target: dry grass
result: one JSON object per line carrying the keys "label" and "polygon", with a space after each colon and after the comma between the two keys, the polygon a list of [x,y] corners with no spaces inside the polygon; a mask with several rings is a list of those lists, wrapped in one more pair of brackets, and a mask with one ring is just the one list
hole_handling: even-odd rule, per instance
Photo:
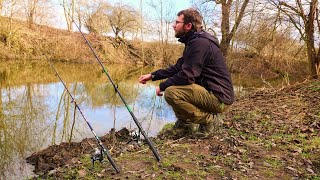
{"label": "dry grass", "polygon": [[[0,58],[4,60],[38,60],[43,59],[47,56],[56,61],[67,62],[79,62],[83,63],[92,62],[96,62],[95,58],[79,32],[71,32],[42,25],[35,25],[30,28],[25,22],[13,20],[11,29],[8,27],[8,18],[0,17]],[[233,49],[227,58],[227,63],[231,72],[235,74],[241,74],[241,78],[264,78],[268,80],[283,78],[301,77],[305,78],[309,73],[307,61],[305,57],[305,50],[291,40],[279,35],[273,40],[261,45],[264,41],[253,39],[254,42],[251,48],[243,49]],[[181,56],[183,49],[183,44],[161,44],[158,42],[144,42],[142,47],[142,43],[136,40],[131,41],[120,39],[115,39],[111,37],[106,37],[93,34],[86,34],[86,36],[97,53],[102,62],[113,64],[129,64],[155,66],[165,67],[175,63],[177,59]],[[263,48],[256,48],[261,46]]]}

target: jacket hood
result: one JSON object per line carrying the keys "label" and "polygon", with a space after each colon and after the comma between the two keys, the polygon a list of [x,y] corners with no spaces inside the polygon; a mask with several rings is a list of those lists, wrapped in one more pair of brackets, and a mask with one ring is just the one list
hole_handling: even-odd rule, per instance
{"label": "jacket hood", "polygon": [[179,42],[184,43],[188,43],[190,41],[195,38],[199,38],[200,37],[205,38],[209,40],[214,43],[214,44],[220,48],[219,40],[214,36],[204,31],[196,32],[190,31],[188,32],[178,40]]}

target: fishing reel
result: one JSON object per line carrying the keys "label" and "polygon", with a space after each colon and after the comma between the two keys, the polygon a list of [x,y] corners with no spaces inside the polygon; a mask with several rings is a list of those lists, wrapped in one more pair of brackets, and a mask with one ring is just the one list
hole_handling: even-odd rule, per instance
{"label": "fishing reel", "polygon": [[94,165],[96,161],[99,161],[101,164],[104,159],[103,155],[103,151],[100,147],[100,149],[96,148],[95,147],[92,153],[91,152],[92,167],[93,169],[94,167]]}
{"label": "fishing reel", "polygon": [[130,134],[130,140],[126,143],[128,144],[132,142],[134,142],[138,144],[139,146],[142,142],[141,138],[140,129],[137,134],[137,131],[131,131]]}

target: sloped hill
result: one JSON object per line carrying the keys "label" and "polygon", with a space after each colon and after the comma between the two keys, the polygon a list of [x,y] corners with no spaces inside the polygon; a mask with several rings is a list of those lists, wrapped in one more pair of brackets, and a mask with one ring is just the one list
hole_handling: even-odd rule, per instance
{"label": "sloped hill", "polygon": [[[26,22],[14,20],[10,23],[9,19],[5,17],[0,17],[0,56],[2,60],[27,60],[42,59],[46,56],[56,61],[73,62],[89,62],[94,59],[94,57],[88,46],[82,36],[79,32],[72,32],[43,25],[32,25],[32,27],[28,26]],[[123,62],[130,63],[137,61],[135,58],[140,58],[139,52],[135,52],[135,56],[132,56],[128,50],[129,48],[132,52],[135,48],[134,46],[128,46],[129,42],[115,47],[114,44],[118,42],[113,37],[105,37],[92,34],[85,34],[98,54],[102,61],[112,63],[119,63]]]}

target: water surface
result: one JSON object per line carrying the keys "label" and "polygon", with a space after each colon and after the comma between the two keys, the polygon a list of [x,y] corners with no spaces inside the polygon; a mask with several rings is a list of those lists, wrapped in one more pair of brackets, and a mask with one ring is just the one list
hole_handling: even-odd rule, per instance
{"label": "water surface", "polygon": [[[93,137],[92,133],[79,112],[75,110],[74,103],[55,73],[50,67],[47,61],[38,61],[34,62],[0,62],[0,179],[23,179],[32,176],[33,167],[25,163],[25,158],[36,152],[54,144],[71,141],[80,141],[85,138]],[[88,121],[98,136],[106,134],[113,128],[119,130],[124,127],[130,130],[138,130],[130,114],[106,76],[102,71],[100,65],[96,63],[88,64],[53,63],[55,67]],[[160,82],[152,82],[142,85],[137,82],[139,75],[153,71],[149,69],[143,69],[138,67],[115,65],[105,65],[108,72],[144,129],[149,136],[155,136],[167,122],[175,122],[175,116],[170,106],[165,102],[164,98],[155,96],[155,88]],[[236,93],[242,90],[242,87],[235,87]]]}
{"label": "water surface", "polygon": [[[54,72],[46,62],[21,63],[7,62],[0,64],[0,133],[1,140],[0,149],[0,179],[21,179],[32,175],[32,171],[33,167],[25,164],[25,158],[33,153],[45,148],[50,145],[62,142],[75,141],[79,141],[88,137],[93,137],[92,133],[87,125],[78,111],[74,111],[74,103]],[[105,75],[97,64],[71,64],[55,63],[54,65],[61,77],[65,82],[69,90],[74,97],[84,115],[91,125],[98,136],[106,134],[113,128],[117,130],[125,127],[131,130],[137,130],[136,126],[130,114],[117,94]],[[172,110],[166,103],[162,97],[155,96],[155,87],[158,83],[149,83],[145,85],[138,84],[137,80],[141,73],[145,73],[143,69],[116,65],[106,67],[109,73],[118,87],[121,93],[149,136],[155,136],[166,123],[175,121],[175,117]]]}

